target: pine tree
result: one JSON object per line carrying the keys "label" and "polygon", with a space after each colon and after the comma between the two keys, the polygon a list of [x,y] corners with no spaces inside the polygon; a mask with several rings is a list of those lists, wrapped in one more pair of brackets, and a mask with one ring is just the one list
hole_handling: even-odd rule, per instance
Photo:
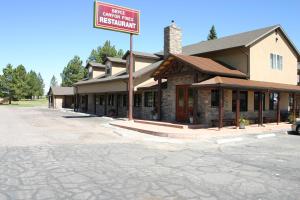
{"label": "pine tree", "polygon": [[53,75],[50,82],[50,86],[54,87],[58,86],[58,83],[56,77]]}
{"label": "pine tree", "polygon": [[217,35],[216,30],[214,24],[211,28],[207,37],[207,40],[213,40],[218,38]]}
{"label": "pine tree", "polygon": [[10,64],[8,64],[3,70],[3,75],[1,77],[1,88],[2,92],[1,92],[4,96],[9,98],[9,104],[11,104],[12,99],[14,96],[13,78],[13,76],[14,70],[12,65]]}
{"label": "pine tree", "polygon": [[44,87],[45,87],[43,79],[40,73],[39,72],[37,77],[38,79],[38,85],[37,96],[38,98],[44,95]]}
{"label": "pine tree", "polygon": [[93,49],[88,59],[88,61],[93,61],[98,63],[102,63],[105,59],[107,57],[121,57],[124,55],[124,51],[121,49],[117,50],[115,46],[111,44],[109,40],[106,40],[103,46],[99,46],[97,49]]}
{"label": "pine tree", "polygon": [[74,58],[70,60],[66,67],[64,69],[62,73],[61,72],[62,83],[61,85],[65,87],[69,87],[73,86],[74,83],[80,80],[81,80],[87,76],[87,70],[82,66],[82,62],[79,56],[74,56]]}

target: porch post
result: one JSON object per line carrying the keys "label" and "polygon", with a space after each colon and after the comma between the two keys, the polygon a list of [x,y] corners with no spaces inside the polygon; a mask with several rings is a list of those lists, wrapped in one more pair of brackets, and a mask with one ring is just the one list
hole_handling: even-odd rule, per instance
{"label": "porch post", "polygon": [[223,100],[224,102],[223,96],[224,98],[223,93],[223,88],[221,87],[219,87],[219,128],[220,130],[223,126]]}
{"label": "porch post", "polygon": [[158,96],[157,103],[157,113],[158,119],[160,122],[161,118],[161,112],[162,96],[162,88],[161,90],[162,79],[160,76],[158,79],[158,89],[157,93],[158,91],[157,96]]}
{"label": "porch post", "polygon": [[292,106],[293,114],[293,123],[296,119],[296,104],[295,93],[292,94],[293,100],[293,108]]}
{"label": "porch post", "polygon": [[[198,111],[198,88],[194,88],[193,91],[193,124],[197,124],[198,122],[198,115],[197,117]],[[196,70],[194,73],[194,83],[197,83],[198,81],[198,73]]]}
{"label": "porch post", "polygon": [[94,114],[96,114],[96,94],[94,94]]}
{"label": "porch post", "polygon": [[263,121],[262,112],[263,108],[262,101],[262,92],[259,92],[258,96],[259,94],[259,105],[258,120],[258,125],[261,126],[263,125]]}
{"label": "porch post", "polygon": [[236,128],[240,127],[239,126],[240,116],[240,91],[238,88],[236,91]]}
{"label": "porch post", "polygon": [[280,120],[280,92],[278,92],[277,103],[277,126],[279,124]]}
{"label": "porch post", "polygon": [[105,117],[107,114],[107,104],[108,100],[107,97],[108,99],[107,93],[105,93],[104,100],[104,113]]}

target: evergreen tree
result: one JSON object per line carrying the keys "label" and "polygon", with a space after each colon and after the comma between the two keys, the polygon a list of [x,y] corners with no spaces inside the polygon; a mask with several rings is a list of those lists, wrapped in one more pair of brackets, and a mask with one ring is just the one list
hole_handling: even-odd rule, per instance
{"label": "evergreen tree", "polygon": [[14,76],[14,70],[12,65],[10,64],[8,64],[3,70],[3,75],[1,77],[0,81],[1,91],[2,95],[9,98],[9,103],[10,105],[13,98],[15,93],[14,88],[14,84],[13,80]]}
{"label": "evergreen tree", "polygon": [[38,98],[44,95],[44,87],[45,87],[43,79],[40,73],[38,73],[38,78],[37,76],[38,80],[38,89],[37,94]]}
{"label": "evergreen tree", "polygon": [[53,75],[50,82],[50,86],[54,87],[58,86],[58,83],[56,77]]}
{"label": "evergreen tree", "polygon": [[27,94],[27,98],[34,99],[35,96],[38,96],[38,92],[40,87],[39,84],[38,77],[35,71],[31,70],[27,75],[27,83],[28,89]]}
{"label": "evergreen tree", "polygon": [[27,73],[25,67],[22,65],[18,65],[13,71],[13,82],[14,98],[18,100],[19,100],[25,97],[27,93],[28,88],[26,83]]}
{"label": "evergreen tree", "polygon": [[124,55],[124,51],[121,49],[117,50],[113,44],[112,46],[109,40],[106,40],[103,46],[99,46],[97,49],[93,49],[88,59],[88,61],[93,61],[98,63],[102,63],[105,59],[107,57],[121,57]]}
{"label": "evergreen tree", "polygon": [[214,25],[213,25],[210,30],[208,35],[207,40],[213,40],[218,38],[217,35],[216,30]]}
{"label": "evergreen tree", "polygon": [[65,87],[69,87],[73,86],[74,83],[80,80],[81,80],[87,76],[87,70],[82,66],[82,62],[79,56],[74,56],[74,58],[70,60],[66,67],[64,69],[62,73],[61,72],[62,83],[61,85]]}

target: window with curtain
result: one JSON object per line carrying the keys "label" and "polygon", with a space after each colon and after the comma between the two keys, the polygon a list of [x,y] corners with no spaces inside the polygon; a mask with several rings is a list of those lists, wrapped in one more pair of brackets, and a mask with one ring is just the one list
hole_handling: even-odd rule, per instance
{"label": "window with curtain", "polygon": [[277,106],[278,98],[278,93],[273,93],[275,92],[268,94],[270,95],[269,102],[269,110],[276,110]]}
{"label": "window with curtain", "polygon": [[270,64],[272,69],[282,70],[283,68],[283,57],[279,55],[271,53],[270,56]]}
{"label": "window with curtain", "polygon": [[112,94],[110,95],[108,95],[108,104],[109,106],[113,106],[114,104],[114,95]]}

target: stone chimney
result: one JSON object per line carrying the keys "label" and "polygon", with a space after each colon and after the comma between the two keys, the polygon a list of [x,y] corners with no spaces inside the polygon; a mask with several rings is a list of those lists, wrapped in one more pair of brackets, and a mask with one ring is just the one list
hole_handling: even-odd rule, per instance
{"label": "stone chimney", "polygon": [[171,25],[164,28],[164,58],[166,58],[171,54],[181,54],[182,52],[182,32],[180,28],[176,26],[175,22],[172,19],[172,23]]}

